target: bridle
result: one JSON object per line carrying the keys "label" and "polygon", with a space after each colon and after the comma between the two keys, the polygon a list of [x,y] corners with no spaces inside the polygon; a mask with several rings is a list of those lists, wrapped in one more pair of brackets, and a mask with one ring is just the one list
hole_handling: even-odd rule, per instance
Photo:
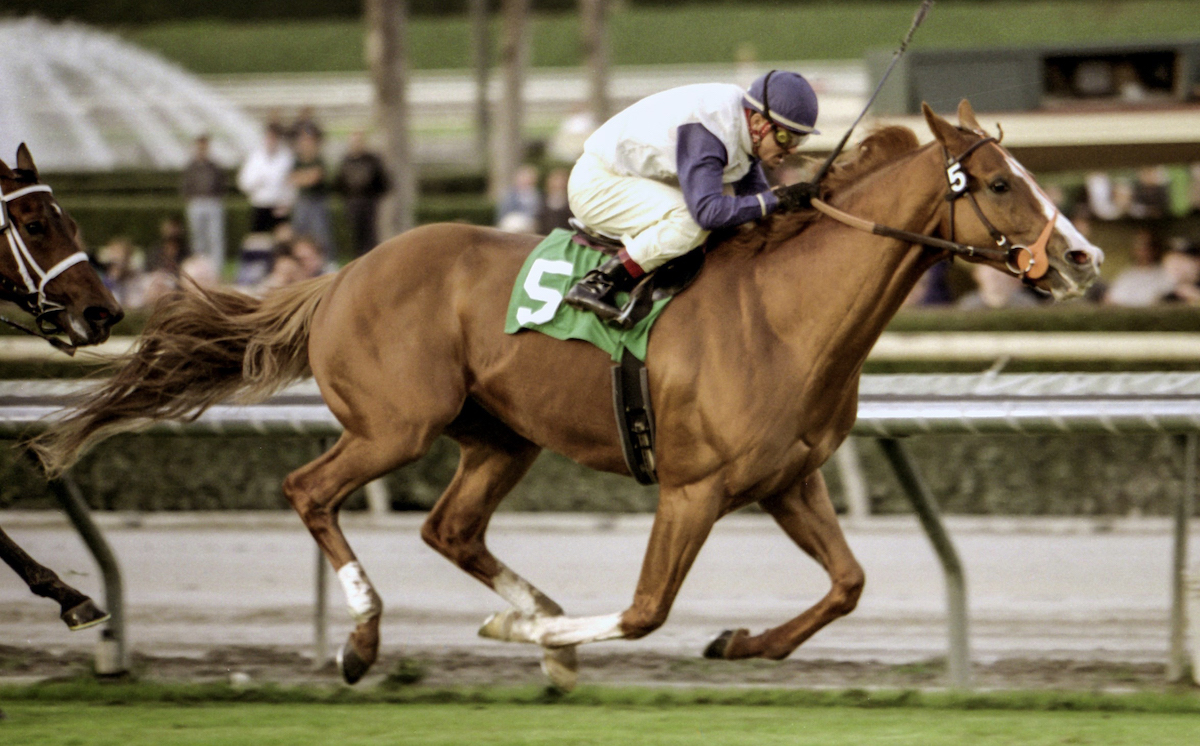
{"label": "bridle", "polygon": [[8,203],[38,192],[52,193],[51,187],[43,184],[34,184],[6,194],[0,184],[0,234],[5,237],[21,279],[21,284],[7,277],[0,277],[0,289],[23,309],[33,315],[37,329],[33,330],[1,316],[0,321],[28,333],[45,338],[60,349],[74,348],[50,336],[59,329],[45,318],[53,312],[64,310],[65,306],[46,299],[46,289],[49,283],[74,265],[89,261],[85,252],[78,251],[61,260],[48,269],[43,269],[25,244],[9,212]]}
{"label": "bridle", "polygon": [[[819,199],[812,199],[813,207],[824,214],[849,226],[872,233],[945,250],[956,255],[981,258],[1002,263],[1009,272],[1024,279],[1035,280],[1043,276],[1048,268],[1046,248],[1058,214],[1052,215],[1036,240],[1028,246],[1016,244],[988,220],[968,186],[968,178],[961,166],[969,156],[982,146],[993,143],[1000,148],[997,138],[984,135],[956,157],[951,156],[947,148],[942,146],[945,157],[948,190],[945,199],[949,204],[950,240],[937,238],[878,224],[846,213]],[[996,244],[996,248],[977,247],[955,241],[955,204],[962,197],[967,198],[978,218]],[[1025,261],[1022,255],[1029,255]]]}

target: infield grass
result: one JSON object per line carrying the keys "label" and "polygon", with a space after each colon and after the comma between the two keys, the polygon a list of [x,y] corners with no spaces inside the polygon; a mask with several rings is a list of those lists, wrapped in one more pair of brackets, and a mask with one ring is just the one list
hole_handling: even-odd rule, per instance
{"label": "infield grass", "polygon": [[[619,65],[730,63],[746,52],[761,60],[860,59],[868,49],[892,50],[908,27],[917,3],[863,1],[781,5],[758,2],[690,4],[674,7],[627,6],[611,13],[609,42],[612,62]],[[1200,36],[1200,17],[1194,0],[995,0],[991,2],[938,3],[914,40],[915,48],[1022,47],[1031,45],[1170,40]],[[363,71],[363,23],[354,20],[246,22],[196,21],[156,24],[123,30],[124,35],[199,74]],[[409,29],[410,62],[417,69],[467,68],[472,64],[471,40],[467,17],[412,18]],[[532,64],[536,66],[575,66],[582,62],[578,15],[572,13],[536,14],[531,25]]]}
{"label": "infield grass", "polygon": [[858,690],[706,689],[587,687],[564,697],[534,687],[441,689],[412,686],[341,687],[268,685],[236,688],[223,684],[100,683],[83,678],[29,686],[0,686],[0,704],[8,718],[0,722],[0,743],[24,746],[230,746],[404,744],[698,744],[717,746],[728,744],[891,744],[988,746],[992,744],[1150,744],[1168,746],[1200,743],[1200,699],[1195,690],[1119,695],[1055,691],[972,693]]}
{"label": "infield grass", "polygon": [[377,704],[355,705],[235,703],[192,705],[146,704],[115,706],[93,704],[22,702],[4,706],[9,718],[0,723],[0,743],[28,746],[214,746],[330,744],[341,746],[376,744],[485,744],[492,746],[524,744],[753,744],[763,746],[774,744],[898,744],[987,746],[991,744],[1117,744],[1194,745],[1200,741],[1200,716],[1183,714],[1080,712],[967,711],[698,705],[661,707],[645,706],[572,707],[559,704]]}

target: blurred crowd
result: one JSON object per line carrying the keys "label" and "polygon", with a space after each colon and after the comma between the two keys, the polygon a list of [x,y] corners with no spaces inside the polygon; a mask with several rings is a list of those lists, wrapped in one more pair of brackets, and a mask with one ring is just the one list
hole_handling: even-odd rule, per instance
{"label": "blurred crowd", "polygon": [[[208,136],[196,137],[193,152],[181,175],[180,192],[185,204],[184,216],[164,219],[156,243],[145,250],[123,236],[111,240],[95,252],[105,282],[125,308],[144,308],[178,288],[185,278],[201,286],[213,286],[228,281],[256,295],[334,270],[338,252],[330,203],[334,195],[342,200],[353,256],[361,256],[376,245],[378,203],[391,186],[382,159],[368,148],[365,132],[351,133],[335,169],[327,165],[325,134],[308,107],[286,126],[277,116],[267,123],[261,143],[242,163],[231,186],[226,172],[210,158]],[[245,196],[251,206],[248,229],[236,251],[228,255],[225,199],[232,185]]]}

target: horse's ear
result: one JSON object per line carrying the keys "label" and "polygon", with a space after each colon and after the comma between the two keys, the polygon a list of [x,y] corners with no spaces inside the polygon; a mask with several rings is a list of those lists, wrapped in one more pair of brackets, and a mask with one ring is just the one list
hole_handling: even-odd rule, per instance
{"label": "horse's ear", "polygon": [[960,149],[952,146],[958,144],[963,138],[962,133],[953,125],[933,112],[927,103],[922,102],[922,109],[925,119],[933,135],[942,145],[955,152]]}
{"label": "horse's ear", "polygon": [[13,172],[3,160],[0,160],[0,177],[11,179],[15,179],[16,177],[15,173]]}
{"label": "horse's ear", "polygon": [[37,169],[27,145],[22,141],[17,150],[17,168],[24,170],[31,171],[36,179],[38,178]]}
{"label": "horse's ear", "polygon": [[965,98],[960,101],[957,112],[959,121],[962,126],[978,133],[985,132],[976,119],[973,108],[968,100]]}

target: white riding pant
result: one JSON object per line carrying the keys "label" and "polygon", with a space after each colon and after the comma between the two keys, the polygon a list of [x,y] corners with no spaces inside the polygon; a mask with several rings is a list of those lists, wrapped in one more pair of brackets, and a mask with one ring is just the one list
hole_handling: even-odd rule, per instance
{"label": "white riding pant", "polygon": [[621,239],[630,257],[646,272],[701,245],[710,233],[698,225],[688,210],[682,190],[676,186],[643,177],[625,176],[614,173],[597,157],[585,152],[572,169],[568,184],[568,204],[576,218],[597,232]]}

